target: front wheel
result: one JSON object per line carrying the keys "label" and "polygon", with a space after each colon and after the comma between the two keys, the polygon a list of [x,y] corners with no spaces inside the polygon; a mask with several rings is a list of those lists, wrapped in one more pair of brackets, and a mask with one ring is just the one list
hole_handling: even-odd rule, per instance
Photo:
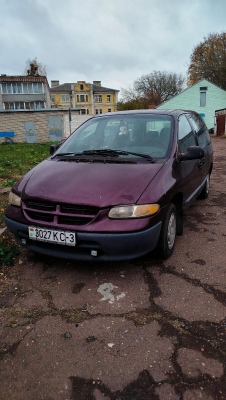
{"label": "front wheel", "polygon": [[171,203],[168,208],[165,214],[163,221],[157,248],[159,256],[164,259],[170,257],[173,252],[175,244],[177,228],[177,216],[175,204]]}

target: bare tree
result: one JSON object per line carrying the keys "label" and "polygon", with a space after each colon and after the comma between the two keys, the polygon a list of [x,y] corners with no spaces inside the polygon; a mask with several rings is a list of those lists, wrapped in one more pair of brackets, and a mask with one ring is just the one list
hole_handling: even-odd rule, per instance
{"label": "bare tree", "polygon": [[209,34],[207,38],[204,36],[204,41],[199,43],[194,49],[190,57],[190,64],[188,68],[188,80],[187,82],[189,86],[195,83],[204,78],[217,85],[226,91],[226,31],[219,34],[215,33]]}
{"label": "bare tree", "polygon": [[42,64],[37,61],[37,57],[33,59],[27,59],[26,64],[25,71],[24,69],[24,74],[28,75],[37,76],[45,76],[47,75],[46,66]]}
{"label": "bare tree", "polygon": [[122,89],[121,93],[124,101],[135,100],[144,101],[149,104],[155,105],[156,106],[165,101],[169,99],[173,96],[181,92],[184,88],[185,77],[180,74],[170,72],[162,71],[154,71],[151,73],[143,76],[134,81],[133,89]]}

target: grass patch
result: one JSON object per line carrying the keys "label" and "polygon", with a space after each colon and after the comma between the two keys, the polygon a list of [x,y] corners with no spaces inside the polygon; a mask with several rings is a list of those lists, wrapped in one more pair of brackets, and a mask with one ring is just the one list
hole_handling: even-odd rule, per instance
{"label": "grass patch", "polygon": [[6,194],[0,194],[0,229],[3,225],[4,227],[4,211],[8,204],[8,193],[4,193]]}
{"label": "grass patch", "polygon": [[36,143],[32,144],[26,143],[18,143],[8,144],[2,143],[0,146],[0,187],[4,185],[8,181],[16,181],[23,175],[31,169],[40,162],[49,156],[49,150],[51,143]]}
{"label": "grass patch", "polygon": [[28,143],[11,143],[13,144],[1,143],[0,146],[0,228],[4,223],[4,211],[8,203],[8,195],[1,195],[1,190],[7,187],[11,187],[26,173],[39,163],[45,159],[50,155],[49,150],[52,143],[48,142],[49,143],[36,143],[32,144]]}
{"label": "grass patch", "polygon": [[2,265],[4,266],[13,264],[13,260],[15,256],[19,254],[19,251],[16,245],[13,244],[7,245],[4,240],[1,240],[0,243],[0,266]]}

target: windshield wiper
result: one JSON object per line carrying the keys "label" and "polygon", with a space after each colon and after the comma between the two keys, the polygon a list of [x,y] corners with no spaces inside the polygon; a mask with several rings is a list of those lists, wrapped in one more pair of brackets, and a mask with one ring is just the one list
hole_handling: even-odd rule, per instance
{"label": "windshield wiper", "polygon": [[58,156],[72,156],[76,154],[73,152],[64,152],[66,153],[61,153],[53,154],[52,158],[51,156],[52,159]]}
{"label": "windshield wiper", "polygon": [[124,155],[124,151],[108,149],[96,149],[92,150],[86,150],[82,152],[82,154],[87,155],[96,155],[109,156],[118,157],[120,155]]}
{"label": "windshield wiper", "polygon": [[134,152],[122,151],[123,154],[128,155],[134,155],[139,157],[144,158],[148,160],[149,160],[154,163],[155,161],[150,155],[141,153]]}
{"label": "windshield wiper", "polygon": [[76,156],[89,155],[96,156],[100,155],[105,156],[110,156],[117,157],[122,154],[124,154],[125,153],[118,150],[104,149],[94,149],[92,150],[85,150],[81,152],[78,153],[72,152],[58,153],[54,155],[53,156],[52,158],[59,156]]}
{"label": "windshield wiper", "polygon": [[92,150],[86,150],[82,152],[77,153],[71,152],[63,153],[59,153],[55,154],[52,158],[54,158],[58,156],[60,157],[69,156],[89,156],[95,156],[118,157],[121,155],[127,155],[127,156],[131,155],[135,155],[135,156],[147,159],[149,161],[154,163],[155,161],[151,156],[146,154],[133,152],[130,152],[122,150],[104,149],[96,149]]}
{"label": "windshield wiper", "polygon": [[97,149],[95,150],[91,150],[83,151],[82,154],[92,155],[96,155],[111,156],[116,157],[122,155],[134,155],[139,157],[144,158],[151,161],[151,162],[155,162],[155,160],[149,155],[141,153],[124,151],[124,150],[103,149]]}

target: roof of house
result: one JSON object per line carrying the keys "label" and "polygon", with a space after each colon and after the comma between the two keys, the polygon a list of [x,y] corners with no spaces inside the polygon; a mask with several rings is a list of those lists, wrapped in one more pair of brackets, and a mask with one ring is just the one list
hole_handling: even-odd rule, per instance
{"label": "roof of house", "polygon": [[186,89],[172,97],[164,102],[163,102],[156,107],[157,108],[162,105],[165,104],[170,101],[176,97],[180,96],[183,93],[187,91],[193,87],[197,85],[199,85],[204,81],[214,86],[218,89],[224,91],[226,94],[226,91],[215,84],[211,82],[204,78],[200,80],[194,84],[186,88]]}
{"label": "roof of house", "polygon": [[3,74],[1,75],[0,76],[0,82],[4,83],[9,82],[7,83],[18,82],[41,82],[47,85],[48,89],[49,88],[49,84],[46,76],[42,75],[17,75],[11,76]]}
{"label": "roof of house", "polygon": [[[72,85],[74,85],[74,83],[65,83],[60,85],[59,85],[52,87],[51,87],[50,91],[56,93],[70,93],[72,90]],[[93,91],[94,93],[105,92],[119,92],[119,90],[109,88],[101,86],[102,85],[89,84],[93,86]]]}
{"label": "roof of house", "polygon": [[109,88],[98,85],[93,84],[93,90],[94,94],[96,92],[119,92],[119,90]]}
{"label": "roof of house", "polygon": [[59,85],[52,87],[51,87],[50,91],[52,92],[69,93],[72,91],[72,87],[73,83],[65,83],[60,85]]}

